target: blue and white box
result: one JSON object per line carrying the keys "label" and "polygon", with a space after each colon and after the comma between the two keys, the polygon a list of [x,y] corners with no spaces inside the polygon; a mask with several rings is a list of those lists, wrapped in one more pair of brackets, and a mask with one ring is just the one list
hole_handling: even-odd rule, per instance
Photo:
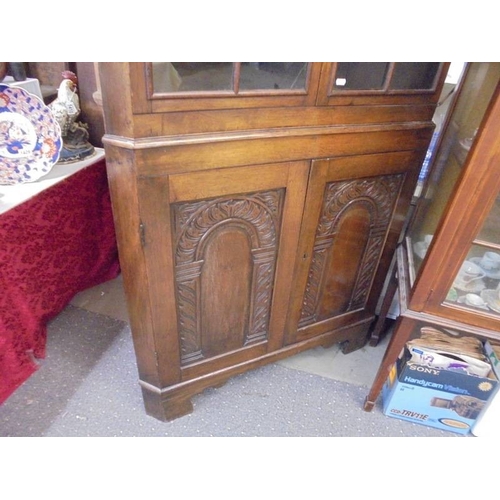
{"label": "blue and white box", "polygon": [[492,372],[486,377],[470,375],[461,370],[457,371],[431,367],[408,361],[409,353],[405,348],[405,356],[394,365],[383,389],[383,410],[385,415],[436,428],[461,434],[468,434],[489,400],[495,393],[498,387],[498,381]]}

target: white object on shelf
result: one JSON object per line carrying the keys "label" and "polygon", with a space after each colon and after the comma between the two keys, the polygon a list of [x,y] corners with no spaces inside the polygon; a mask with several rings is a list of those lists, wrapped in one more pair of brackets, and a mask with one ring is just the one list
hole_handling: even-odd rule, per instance
{"label": "white object on shelf", "polygon": [[28,92],[40,98],[43,103],[43,98],[40,85],[38,79],[32,78],[28,78],[23,81],[15,81],[12,76],[6,76],[0,83],[0,84],[7,85],[11,87],[17,87],[22,88]]}
{"label": "white object on shelf", "polygon": [[49,173],[35,182],[10,185],[0,185],[0,214],[4,213],[13,208],[19,205],[43,191],[58,183],[82,169],[95,163],[105,157],[104,149],[100,148],[95,148],[96,153],[90,157],[78,162],[67,164],[55,164]]}

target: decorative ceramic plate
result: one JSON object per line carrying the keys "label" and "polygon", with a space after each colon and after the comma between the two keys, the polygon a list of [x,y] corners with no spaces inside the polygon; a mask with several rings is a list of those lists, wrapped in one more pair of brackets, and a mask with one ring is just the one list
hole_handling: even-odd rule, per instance
{"label": "decorative ceramic plate", "polygon": [[474,257],[469,259],[472,262],[479,266],[484,273],[485,273],[487,277],[494,279],[499,279],[500,281],[500,269],[494,270],[488,270],[484,268],[480,265],[481,257]]}
{"label": "decorative ceramic plate", "polygon": [[500,313],[500,304],[498,292],[495,290],[490,289],[486,289],[481,292],[481,297],[487,304],[489,308],[498,313]]}
{"label": "decorative ceramic plate", "polygon": [[10,185],[36,181],[49,172],[58,159],[62,145],[61,130],[50,109],[36,96],[29,93],[22,88],[12,87],[0,84],[0,184]]}

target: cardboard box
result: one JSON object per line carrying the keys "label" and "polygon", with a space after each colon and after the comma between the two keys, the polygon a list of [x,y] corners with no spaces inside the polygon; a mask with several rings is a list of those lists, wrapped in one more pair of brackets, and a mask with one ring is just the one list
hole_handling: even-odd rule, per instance
{"label": "cardboard box", "polygon": [[488,358],[494,372],[498,380],[499,378],[500,381],[500,361],[499,357],[493,348],[493,347],[489,341],[488,340],[484,343],[485,353]]}
{"label": "cardboard box", "polygon": [[[480,415],[472,427],[471,432],[475,437],[500,438],[500,384],[495,394],[488,401],[485,408]],[[500,360],[498,355],[493,348],[489,341],[484,342],[484,350],[490,361],[494,372],[498,380],[500,380]]]}
{"label": "cardboard box", "polygon": [[488,401],[497,390],[498,381],[492,372],[488,377],[479,377],[459,371],[433,368],[408,361],[408,353],[405,348],[405,356],[394,365],[383,389],[383,410],[385,415],[436,428],[461,434],[468,434]]}

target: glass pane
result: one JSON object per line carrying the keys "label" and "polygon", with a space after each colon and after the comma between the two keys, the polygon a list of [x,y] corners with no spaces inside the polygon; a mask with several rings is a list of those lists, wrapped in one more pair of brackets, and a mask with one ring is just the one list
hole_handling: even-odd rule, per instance
{"label": "glass pane", "polygon": [[342,62],[337,64],[337,68],[332,89],[336,91],[343,90],[375,90],[383,88],[389,65],[387,62]]}
{"label": "glass pane", "polygon": [[491,243],[500,244],[500,194],[496,200],[477,237],[477,239]]}
{"label": "glass pane", "polygon": [[456,87],[462,76],[465,65],[463,62],[451,62],[446,77],[432,120],[436,126],[421,169],[416,189],[414,193],[414,197],[419,197],[425,184],[429,173],[429,169],[436,153],[436,149],[443,131],[442,128],[450,112],[451,106]]}
{"label": "glass pane", "polygon": [[276,90],[283,89],[305,89],[308,63],[304,62],[241,62],[240,83],[240,90],[247,90],[270,89]]}
{"label": "glass pane", "polygon": [[446,207],[469,151],[475,135],[500,77],[500,63],[470,63],[461,91],[442,138],[439,148],[435,153],[435,159],[421,198],[418,201],[414,219],[408,233],[411,240],[415,258],[415,267],[417,272],[429,247],[430,242]]}
{"label": "glass pane", "polygon": [[390,85],[390,89],[401,89],[432,89],[435,77],[439,68],[440,63],[436,62],[402,62],[400,63],[396,63]]}
{"label": "glass pane", "polygon": [[500,252],[489,249],[480,245],[472,245],[471,249],[466,259],[463,263],[446,298],[446,302],[453,303],[477,311],[486,311],[500,314]]}
{"label": "glass pane", "polygon": [[185,63],[157,62],[153,62],[153,87],[155,93],[195,92],[196,91],[230,91],[233,87],[232,81],[233,69],[233,63],[229,62],[191,62]]}

